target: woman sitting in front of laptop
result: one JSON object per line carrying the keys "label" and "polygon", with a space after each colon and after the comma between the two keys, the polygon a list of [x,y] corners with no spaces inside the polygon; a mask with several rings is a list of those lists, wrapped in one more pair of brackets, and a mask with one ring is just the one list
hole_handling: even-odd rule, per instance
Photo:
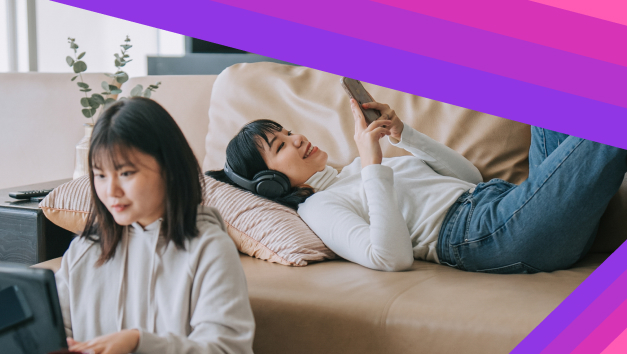
{"label": "woman sitting in front of laptop", "polygon": [[[364,104],[363,108],[380,110],[382,117],[368,126],[356,101],[350,100],[355,123],[354,137],[360,156],[339,173],[327,164],[327,154],[301,135],[292,133],[273,121],[264,120],[248,123],[227,146],[225,170],[207,172],[211,177],[252,191],[298,210],[299,215],[330,249],[345,259],[376,270],[397,271],[409,269],[415,259],[428,260],[468,271],[503,273],[530,273],[568,268],[586,254],[594,239],[600,218],[612,196],[616,193],[627,171],[627,151],[571,136],[533,127],[529,161],[529,178],[519,186],[497,179],[484,183],[481,174],[472,163],[455,151],[404,124],[388,105],[373,102]],[[379,140],[386,135],[393,145],[409,151],[413,156],[383,158]]]}
{"label": "woman sitting in front of laptop", "polygon": [[93,130],[89,157],[92,209],[82,235],[74,240],[62,260],[62,266],[55,276],[70,350],[109,354],[136,353],[251,353],[255,325],[248,298],[246,281],[235,246],[225,231],[225,224],[215,208],[202,206],[201,172],[196,159],[181,131],[169,114],[154,101],[143,98],[132,98],[115,103],[100,116]]}

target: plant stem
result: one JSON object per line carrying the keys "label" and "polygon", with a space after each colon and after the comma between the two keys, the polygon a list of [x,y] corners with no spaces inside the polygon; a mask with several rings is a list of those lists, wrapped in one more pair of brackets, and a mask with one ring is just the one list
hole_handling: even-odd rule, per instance
{"label": "plant stem", "polygon": [[[82,73],[79,73],[80,79],[82,83],[84,83],[83,76],[82,78]],[[75,53],[75,61],[78,61],[77,56],[77,51],[75,50],[74,49]],[[91,118],[92,122],[92,126],[94,123],[93,114]],[[87,92],[84,92],[86,98],[88,98]]]}

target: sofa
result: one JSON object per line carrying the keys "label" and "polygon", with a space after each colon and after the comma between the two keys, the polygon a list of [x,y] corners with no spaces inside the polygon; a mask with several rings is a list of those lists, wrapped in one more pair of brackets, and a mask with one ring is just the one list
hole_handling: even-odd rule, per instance
{"label": "sofa", "polygon": [[[627,238],[627,179],[605,213],[592,252],[570,269],[548,273],[509,275],[470,273],[423,261],[415,261],[410,271],[393,273],[375,271],[340,259],[293,267],[271,263],[241,254],[240,259],[247,277],[249,294],[257,326],[254,345],[255,353],[508,353],[547,316]],[[347,99],[338,82],[340,77],[301,67],[288,67],[276,63],[236,64],[217,76],[152,76],[133,78],[122,86],[125,95],[137,84],[147,85],[159,81],[163,83],[153,97],[169,111],[181,127],[204,170],[219,169],[224,161],[224,146],[244,122],[259,118],[272,118],[302,133],[329,153],[329,163],[339,169],[358,155],[352,140],[352,121]],[[71,177],[73,169],[73,148],[82,135],[77,89],[69,80],[71,74],[0,74],[0,123],[0,147],[3,152],[0,166],[5,172],[0,179],[0,188]],[[530,136],[529,126],[519,123],[416,96],[366,84],[367,88],[376,99],[390,104],[406,122],[460,152],[478,166],[485,179],[500,178],[519,184],[527,177],[526,157]],[[383,141],[384,156],[398,156],[405,153]],[[60,264],[59,258],[35,266],[57,270]],[[92,74],[86,80],[100,80],[101,74]]]}

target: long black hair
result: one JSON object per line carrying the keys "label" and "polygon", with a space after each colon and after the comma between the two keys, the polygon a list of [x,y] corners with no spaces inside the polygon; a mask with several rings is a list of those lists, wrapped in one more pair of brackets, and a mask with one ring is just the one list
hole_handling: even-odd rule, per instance
{"label": "long black hair", "polygon": [[184,249],[185,238],[192,238],[198,235],[198,230],[196,225],[197,209],[202,200],[202,171],[188,143],[179,127],[167,111],[156,102],[147,98],[135,97],[118,101],[106,109],[96,122],[92,135],[88,160],[92,199],[91,212],[81,236],[98,243],[101,248],[101,255],[96,264],[101,265],[113,257],[117,246],[123,236],[123,226],[117,224],[109,211],[98,197],[95,190],[93,167],[102,165],[107,160],[117,168],[121,161],[116,161],[116,157],[125,157],[131,149],[136,149],[155,158],[159,165],[164,178],[166,191],[165,212],[161,226],[161,234],[166,240],[171,241],[180,249]]}
{"label": "long black hair", "polygon": [[[280,124],[271,120],[264,119],[251,122],[245,125],[229,143],[226,150],[226,158],[232,170],[239,175],[247,179],[252,180],[257,173],[269,169],[260,152],[263,148],[263,140],[269,145],[269,143],[267,135],[283,131],[283,128]],[[275,198],[265,198],[296,210],[299,204],[303,202],[314,193],[314,189],[306,185],[300,185],[292,188],[287,195]],[[219,181],[224,182],[241,189],[246,190],[230,180],[223,170],[205,171],[205,175],[209,176]]]}

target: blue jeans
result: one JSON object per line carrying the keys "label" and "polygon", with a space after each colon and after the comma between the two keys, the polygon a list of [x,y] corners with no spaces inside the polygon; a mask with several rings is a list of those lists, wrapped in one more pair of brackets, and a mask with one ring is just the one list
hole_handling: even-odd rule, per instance
{"label": "blue jeans", "polygon": [[532,140],[529,155],[530,177],[520,185],[515,185],[499,179],[493,179],[488,182],[478,184],[474,191],[464,193],[448,211],[440,231],[437,248],[440,263],[467,271],[497,273],[524,273],[547,272],[570,267],[587,253],[594,240],[600,219],[613,195],[618,191],[627,171],[627,151],[621,149],[532,126]]}

